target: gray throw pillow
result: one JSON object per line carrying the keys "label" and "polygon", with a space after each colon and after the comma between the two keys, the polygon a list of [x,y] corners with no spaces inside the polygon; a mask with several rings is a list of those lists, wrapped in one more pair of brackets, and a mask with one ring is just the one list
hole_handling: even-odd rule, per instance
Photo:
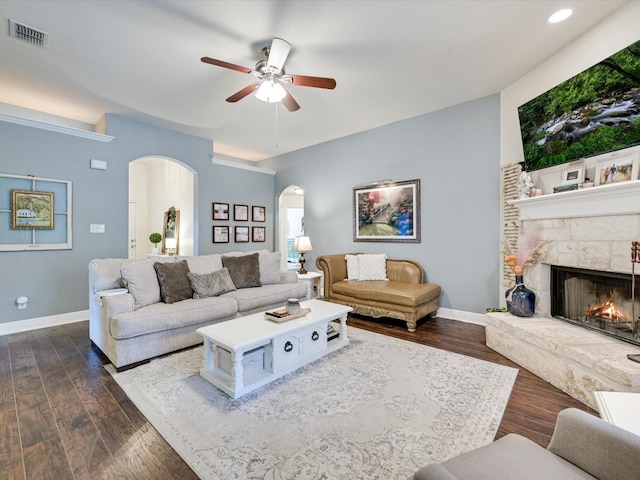
{"label": "gray throw pillow", "polygon": [[193,291],[193,298],[198,299],[217,296],[230,291],[237,290],[232,280],[227,268],[222,268],[220,270],[205,274],[200,274],[191,272],[186,273]]}
{"label": "gray throw pillow", "polygon": [[223,266],[227,268],[235,286],[239,289],[243,288],[258,287],[262,286],[260,279],[259,256],[258,252],[253,254],[240,256],[222,256],[222,260]]}
{"label": "gray throw pillow", "polygon": [[182,260],[174,263],[162,263],[158,262],[154,263],[154,268],[156,272],[160,289],[161,298],[163,302],[169,304],[188,299],[193,297],[193,292],[187,276],[189,272],[188,264],[186,260]]}

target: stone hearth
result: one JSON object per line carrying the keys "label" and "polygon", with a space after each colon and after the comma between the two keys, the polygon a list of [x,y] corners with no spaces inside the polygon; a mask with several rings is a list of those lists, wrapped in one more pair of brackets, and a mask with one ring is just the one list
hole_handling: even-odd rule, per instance
{"label": "stone hearth", "polygon": [[530,318],[517,317],[507,313],[487,313],[486,317],[486,344],[494,350],[592,408],[598,410],[592,392],[600,390],[607,391],[640,392],[640,364],[628,360],[626,355],[632,353],[640,353],[639,347],[572,325],[557,319],[536,317]]}

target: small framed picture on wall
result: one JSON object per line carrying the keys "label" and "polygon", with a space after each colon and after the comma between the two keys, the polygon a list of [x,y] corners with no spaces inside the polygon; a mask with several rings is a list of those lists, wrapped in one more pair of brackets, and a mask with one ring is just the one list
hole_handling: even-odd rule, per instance
{"label": "small framed picture on wall", "polygon": [[234,220],[237,221],[247,221],[249,220],[248,211],[248,205],[246,205],[234,204]]}
{"label": "small framed picture on wall", "polygon": [[238,243],[244,243],[249,242],[249,227],[247,226],[236,226],[235,229],[235,242]]}
{"label": "small framed picture on wall", "polygon": [[229,205],[230,204],[226,203],[212,202],[212,220],[229,220]]}
{"label": "small framed picture on wall", "polygon": [[252,227],[252,241],[255,242],[265,242],[266,240],[266,228],[264,227],[263,227],[256,226]]}
{"label": "small framed picture on wall", "polygon": [[252,209],[252,221],[257,222],[265,222],[266,220],[266,208],[263,206],[253,206]]}
{"label": "small framed picture on wall", "polygon": [[229,243],[229,226],[213,226],[213,243]]}

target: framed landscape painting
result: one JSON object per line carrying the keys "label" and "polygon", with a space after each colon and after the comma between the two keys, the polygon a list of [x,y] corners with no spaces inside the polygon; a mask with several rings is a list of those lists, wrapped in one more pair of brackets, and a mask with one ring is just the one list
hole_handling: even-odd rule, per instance
{"label": "framed landscape painting", "polygon": [[420,179],[406,181],[378,183],[354,188],[353,193],[354,221],[354,241],[389,242],[420,242]]}
{"label": "framed landscape painting", "polygon": [[48,192],[25,190],[11,190],[11,229],[54,229],[54,192]]}

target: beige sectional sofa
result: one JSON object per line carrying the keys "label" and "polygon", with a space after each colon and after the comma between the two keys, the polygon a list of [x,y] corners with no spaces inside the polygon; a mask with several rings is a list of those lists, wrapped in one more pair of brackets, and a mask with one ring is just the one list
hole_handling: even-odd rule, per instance
{"label": "beige sectional sofa", "polygon": [[202,342],[202,338],[195,332],[200,327],[260,311],[283,306],[288,298],[305,299],[307,291],[306,285],[298,280],[296,272],[280,271],[280,253],[263,250],[258,252],[237,252],[187,257],[172,256],[133,260],[112,258],[92,260],[89,264],[89,289],[90,337],[94,344],[102,350],[117,369]]}

